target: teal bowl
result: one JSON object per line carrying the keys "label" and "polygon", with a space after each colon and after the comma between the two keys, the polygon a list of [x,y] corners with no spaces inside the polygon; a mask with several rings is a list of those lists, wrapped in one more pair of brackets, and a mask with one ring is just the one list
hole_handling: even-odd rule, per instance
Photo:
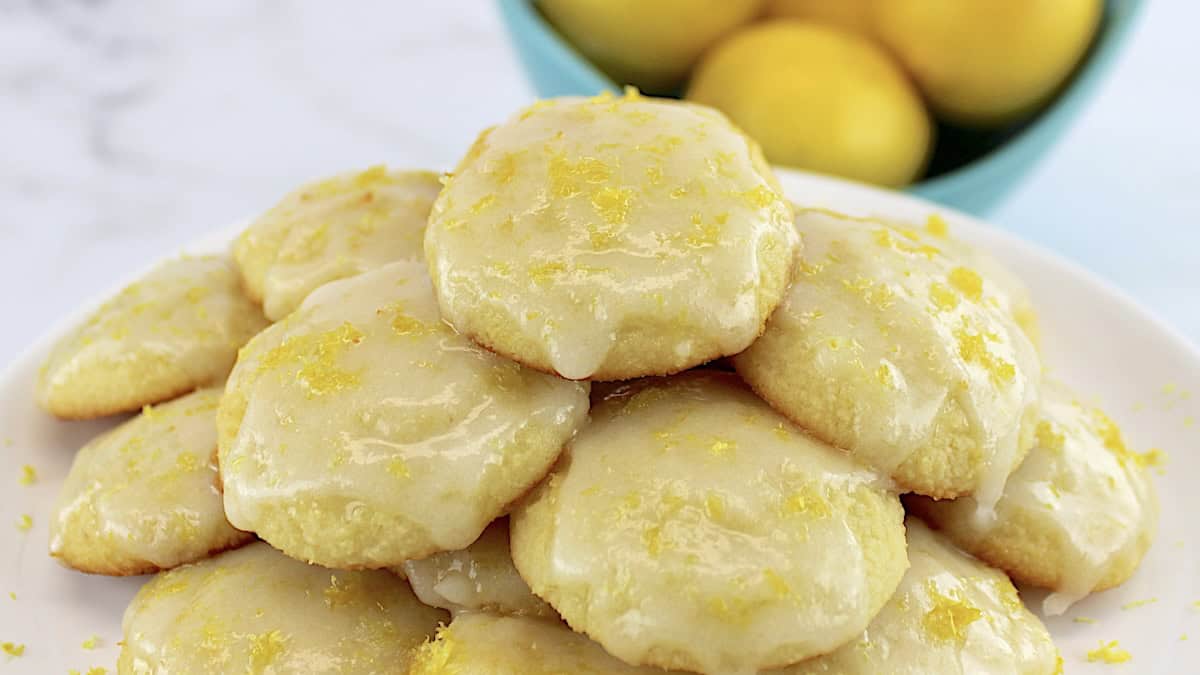
{"label": "teal bowl", "polygon": [[[1008,194],[1061,136],[1098,87],[1104,74],[1110,69],[1144,0],[1106,0],[1105,12],[1096,37],[1086,57],[1057,96],[1036,115],[1012,127],[996,131],[978,132],[942,126],[937,130],[938,142],[927,178],[906,188],[911,193],[973,214],[984,215]],[[620,93],[621,87],[584,58],[551,26],[529,0],[498,0],[500,12],[520,59],[539,96],[592,95],[605,91]]]}

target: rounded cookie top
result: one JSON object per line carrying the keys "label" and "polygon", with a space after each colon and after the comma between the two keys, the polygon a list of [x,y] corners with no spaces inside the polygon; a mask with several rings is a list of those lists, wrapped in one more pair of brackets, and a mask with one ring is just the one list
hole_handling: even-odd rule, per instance
{"label": "rounded cookie top", "polygon": [[736,369],[758,393],[797,424],[831,444],[846,449],[879,470],[891,475],[905,490],[943,498],[975,493],[984,510],[998,499],[1006,477],[1017,466],[1031,443],[1041,370],[1037,352],[1010,312],[1009,292],[971,266],[960,242],[949,243],[929,232],[815,210],[802,210],[795,221],[804,247],[797,277],[760,340],[734,359]]}
{"label": "rounded cookie top", "polygon": [[123,615],[123,647],[117,666],[120,673],[269,673],[332,672],[351,674],[406,672],[413,651],[435,633],[439,623],[448,619],[445,612],[420,604],[404,580],[384,571],[336,571],[289,559],[262,542],[160,574],[142,588]]}
{"label": "rounded cookie top", "polygon": [[509,617],[478,613],[465,613],[456,616],[453,622],[438,631],[437,639],[422,646],[415,655],[409,675],[561,675],[565,673],[595,675],[668,675],[659,668],[630,666],[610,655],[599,645],[561,623],[524,617]]}
{"label": "rounded cookie top", "polygon": [[1117,425],[1100,409],[1081,403],[1074,393],[1058,382],[1044,387],[1034,448],[1009,479],[991,521],[974,518],[975,505],[969,497],[947,502],[913,498],[909,505],[964,549],[1007,572],[1018,582],[1056,590],[1045,600],[1045,612],[1058,615],[1090,592],[1120,585],[1133,574],[1156,535],[1159,506],[1148,466],[1155,455],[1129,450]]}
{"label": "rounded cookie top", "polygon": [[437,174],[426,171],[389,170],[381,165],[361,171],[343,174],[301,186],[253,222],[235,242],[234,253],[248,294],[262,303],[266,317],[277,321],[295,309],[310,292],[327,282],[352,276],[395,260],[421,261],[423,234],[430,208],[441,187]]}
{"label": "rounded cookie top", "polygon": [[252,531],[293,557],[333,567],[384,567],[469,545],[511,502],[544,476],[588,411],[588,385],[532,371],[478,347],[442,323],[423,264],[399,262],[317,289],[295,313],[261,333],[242,350],[218,412],[220,463],[227,516],[234,525]]}
{"label": "rounded cookie top", "polygon": [[57,342],[39,373],[36,398],[41,406],[58,417],[84,419],[137,410],[223,379],[233,364],[238,348],[266,324],[259,310],[241,292],[234,268],[221,257],[181,257],[160,264],[138,281],[128,286],[90,315],[83,324]]}
{"label": "rounded cookie top", "polygon": [[485,346],[538,369],[577,379],[613,380],[676,372],[743,349],[754,340],[782,295],[792,269],[797,240],[791,224],[791,209],[757,146],[716,111],[700,106],[628,95],[624,98],[557,99],[540,102],[482,134],[451,176],[433,208],[424,244],[443,314],[460,331]]}
{"label": "rounded cookie top", "polygon": [[112,575],[145,574],[196,560],[249,541],[251,534],[234,529],[226,520],[216,482],[214,455],[217,447],[215,417],[221,394],[217,389],[203,389],[157,407],[147,406],[141,414],[88,443],[77,454],[64,482],[51,523],[50,554],[71,567],[85,572]]}
{"label": "rounded cookie top", "polygon": [[960,552],[913,517],[906,521],[910,567],[892,598],[861,636],[830,654],[778,671],[776,675],[873,675],[883,672],[895,675],[973,675],[977,673],[1010,673],[1014,675],[1049,675],[1061,673],[1057,651],[1044,624],[1023,605],[1014,586],[1005,575]]}
{"label": "rounded cookie top", "polygon": [[534,595],[517,571],[511,559],[508,518],[501,518],[489,525],[474,543],[462,550],[441,552],[423,559],[406,561],[399,571],[408,579],[418,597],[426,604],[446,609],[456,616],[461,612],[484,611],[502,615],[516,615],[558,619],[557,613],[541,599]]}
{"label": "rounded cookie top", "polygon": [[593,407],[591,423],[572,441],[552,475],[512,515],[512,556],[523,578],[571,624],[626,662],[707,673],[744,672],[787,664],[831,651],[862,631],[891,594],[906,568],[901,502],[875,473],[859,466],[848,456],[804,435],[747,390],[733,374],[697,371],[670,378],[645,380],[615,389]]}
{"label": "rounded cookie top", "polygon": [[[921,227],[927,240],[934,242],[965,262],[967,267],[977,270],[980,276],[993,283],[989,293],[989,303],[1009,313],[1036,348],[1040,339],[1039,317],[1029,288],[1019,276],[985,251],[975,247],[953,236],[951,225],[938,213],[930,213]],[[917,227],[912,223],[893,221],[892,226],[911,232]]]}

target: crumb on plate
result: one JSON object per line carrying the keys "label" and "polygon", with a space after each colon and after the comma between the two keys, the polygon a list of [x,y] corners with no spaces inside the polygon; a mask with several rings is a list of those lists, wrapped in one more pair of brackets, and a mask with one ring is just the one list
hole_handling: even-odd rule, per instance
{"label": "crumb on plate", "polygon": [[1109,664],[1115,664],[1127,662],[1133,659],[1131,654],[1127,651],[1119,647],[1117,640],[1107,641],[1101,640],[1098,648],[1087,653],[1087,658],[1088,662],[1103,662]]}
{"label": "crumb on plate", "polygon": [[1158,598],[1156,596],[1151,598],[1133,601],[1123,604],[1121,608],[1123,610],[1128,610],[1135,609],[1158,602]]}

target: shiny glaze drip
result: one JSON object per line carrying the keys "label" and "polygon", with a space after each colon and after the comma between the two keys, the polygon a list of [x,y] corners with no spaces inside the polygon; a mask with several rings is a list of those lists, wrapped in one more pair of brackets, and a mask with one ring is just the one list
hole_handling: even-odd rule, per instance
{"label": "shiny glaze drip", "polygon": [[1147,456],[1128,449],[1118,427],[1103,411],[1080,402],[1077,396],[1062,384],[1053,381],[1044,385],[1035,445],[1018,470],[1008,480],[992,523],[977,524],[967,516],[975,508],[969,498],[952,502],[922,503],[922,507],[947,524],[968,548],[988,538],[995,528],[1018,517],[1035,521],[1050,533],[1055,555],[1064,556],[1055,565],[1061,569],[1061,584],[1045,599],[1044,612],[1058,616],[1095,589],[1119,558],[1125,558],[1155,534],[1159,509],[1153,484],[1146,468]]}
{"label": "shiny glaze drip", "polygon": [[438,553],[427,558],[405,562],[402,569],[418,597],[427,604],[446,609],[456,616],[461,612],[484,611],[496,614],[528,616],[558,620],[558,615],[550,606],[533,594],[514,566],[509,549],[508,519],[494,521],[473,544],[462,550]]}
{"label": "shiny glaze drip", "polygon": [[1082,404],[1060,386],[1044,396],[1042,406],[1044,426],[1039,423],[1038,443],[1005,489],[1004,502],[1011,508],[1052,511],[1048,519],[1070,550],[1066,583],[1045,599],[1044,610],[1049,615],[1059,615],[1094,589],[1117,555],[1137,545],[1140,537],[1152,536],[1157,527],[1159,509],[1153,483],[1140,457],[1127,448],[1114,422],[1100,410]]}

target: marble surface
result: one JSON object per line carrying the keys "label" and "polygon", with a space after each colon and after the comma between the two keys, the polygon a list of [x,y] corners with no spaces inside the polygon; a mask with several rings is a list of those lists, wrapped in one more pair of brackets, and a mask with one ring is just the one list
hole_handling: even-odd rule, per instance
{"label": "marble surface", "polygon": [[[7,363],[66,311],[145,263],[212,229],[261,210],[299,182],[336,171],[380,162],[443,169],[450,167],[478,131],[533,98],[488,0],[441,0],[436,3],[350,3],[213,0],[202,3],[101,0],[82,2],[0,0],[0,282],[6,329],[0,332],[0,363]],[[1196,62],[1190,28],[1200,22],[1200,3],[1152,2],[1114,75],[1071,133],[992,220],[1076,259],[1125,288],[1188,335],[1200,340],[1200,320],[1195,297],[1200,287],[1200,131],[1200,93],[1184,79],[1183,65]]]}

